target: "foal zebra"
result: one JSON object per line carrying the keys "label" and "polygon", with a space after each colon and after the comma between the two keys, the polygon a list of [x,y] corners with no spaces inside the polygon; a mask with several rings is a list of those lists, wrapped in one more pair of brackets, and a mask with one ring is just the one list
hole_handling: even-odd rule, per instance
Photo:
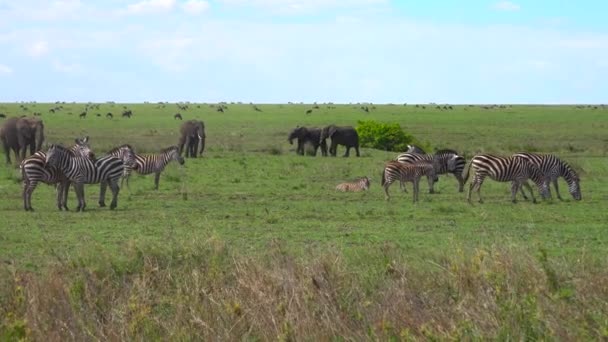
{"label": "foal zebra", "polygon": [[349,192],[357,192],[361,191],[368,190],[370,186],[370,181],[369,179],[366,175],[365,177],[359,178],[351,182],[348,182],[342,183],[336,186],[336,191]]}
{"label": "foal zebra", "polygon": [[[117,198],[119,191],[118,181],[124,171],[124,161],[112,156],[105,156],[95,160],[78,156],[73,152],[59,145],[52,145],[47,152],[46,157],[46,164],[60,170],[73,184],[79,203],[76,211],[84,211],[86,205],[84,195],[84,184],[108,183],[114,195],[109,209],[115,209],[117,205]],[[102,200],[100,197],[100,205],[105,206]]]}
{"label": "foal zebra", "polygon": [[[32,194],[39,182],[51,185],[56,185],[57,189],[57,205],[59,210],[68,210],[67,205],[67,198],[69,187],[69,181],[60,170],[52,166],[46,164],[46,153],[42,151],[38,151],[31,156],[23,160],[20,165],[20,168],[22,176],[24,209],[27,211],[34,211],[31,202]],[[75,139],[76,144],[69,149],[76,155],[87,158],[91,157],[92,155],[88,141],[88,137],[81,139]]]}
{"label": "foal zebra", "polygon": [[[553,182],[558,199],[562,200],[558,187],[558,178],[563,177],[567,183],[569,192],[575,200],[581,200],[582,198],[580,187],[580,180],[576,172],[565,162],[553,155],[548,155],[529,153],[517,153],[512,156],[515,156],[524,158],[538,166],[546,178],[546,183]],[[547,184],[548,188],[550,195],[550,186]]]}
{"label": "foal zebra", "polygon": [[489,176],[490,178],[499,182],[512,182],[512,202],[516,204],[516,194],[518,190],[524,186],[530,191],[534,204],[536,201],[532,189],[526,180],[530,179],[537,185],[539,192],[543,198],[548,198],[549,194],[548,185],[540,169],[535,165],[524,158],[520,157],[502,157],[485,154],[476,155],[471,161],[468,171],[465,177],[465,183],[468,179],[472,167],[475,173],[469,189],[467,200],[471,203],[471,193],[475,188],[479,198],[479,202],[483,203],[480,192],[480,189],[485,177]]}
{"label": "foal zebra", "polygon": [[[132,168],[138,173],[144,175],[155,173],[155,190],[158,190],[158,187],[160,175],[168,163],[174,160],[178,162],[180,165],[184,165],[184,158],[179,155],[179,148],[176,146],[171,146],[161,150],[161,154],[147,155],[143,155],[135,154],[135,166]],[[128,169],[126,177],[127,187],[129,182],[130,172]]]}
{"label": "foal zebra", "polygon": [[[459,184],[459,192],[464,192],[464,182],[462,174],[464,170],[466,162],[465,158],[459,155],[456,151],[449,149],[443,149],[435,152],[435,154],[423,154],[407,152],[399,155],[396,160],[402,163],[409,164],[416,163],[422,161],[429,162],[434,165],[436,174],[438,175],[450,173],[454,174]],[[432,188],[429,192],[433,193]]]}
{"label": "foal zebra", "polygon": [[[125,144],[114,148],[107,152],[107,156],[111,156],[119,159],[123,161],[123,173],[121,178],[124,179],[133,167],[135,167],[135,154],[131,146],[127,144]],[[100,197],[99,204],[101,207],[105,207],[105,195],[108,183],[103,181],[100,184]]]}
{"label": "foal zebra", "polygon": [[427,176],[429,187],[432,194],[433,185],[437,178],[435,168],[432,163],[423,161],[411,164],[406,164],[395,161],[390,161],[385,166],[382,176],[381,185],[383,186],[385,193],[385,199],[389,200],[390,196],[388,190],[389,186],[395,181],[398,180],[402,183],[407,181],[413,183],[413,201],[414,203],[418,201],[419,193],[419,181],[422,176]]}

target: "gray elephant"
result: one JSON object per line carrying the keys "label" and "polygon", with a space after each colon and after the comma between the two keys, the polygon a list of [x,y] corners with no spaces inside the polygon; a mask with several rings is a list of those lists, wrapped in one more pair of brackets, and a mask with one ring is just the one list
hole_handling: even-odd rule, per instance
{"label": "gray elephant", "polygon": [[331,138],[331,144],[329,150],[330,156],[336,156],[337,152],[337,145],[342,145],[346,147],[346,152],[343,157],[348,157],[349,155],[350,148],[355,148],[357,158],[360,156],[359,147],[359,139],[357,131],[351,126],[340,126],[330,125],[325,127],[321,130],[320,139],[320,143],[324,143],[327,138]]}
{"label": "gray elephant", "polygon": [[304,147],[307,142],[309,142],[313,145],[314,151],[314,156],[316,156],[318,148],[321,147],[321,152],[323,156],[327,156],[327,145],[325,141],[320,141],[321,129],[317,128],[296,127],[289,135],[288,138],[289,143],[292,144],[294,139],[297,139],[297,144],[296,153],[300,155],[304,155]]}
{"label": "gray elephant", "polygon": [[25,159],[27,146],[29,146],[30,150],[30,155],[41,149],[42,144],[44,140],[44,126],[42,120],[35,118],[22,117],[20,118],[8,118],[0,128],[0,137],[4,150],[7,164],[10,164],[10,157],[9,153],[11,149],[14,151],[16,162]]}
{"label": "gray elephant", "polygon": [[[178,144],[180,157],[182,153],[185,145],[186,149],[185,157],[196,158],[198,154],[202,155],[205,147],[206,134],[205,133],[205,126],[203,121],[191,120],[185,122],[181,125],[180,132],[180,138]],[[200,152],[197,151],[199,144],[200,141]]]}

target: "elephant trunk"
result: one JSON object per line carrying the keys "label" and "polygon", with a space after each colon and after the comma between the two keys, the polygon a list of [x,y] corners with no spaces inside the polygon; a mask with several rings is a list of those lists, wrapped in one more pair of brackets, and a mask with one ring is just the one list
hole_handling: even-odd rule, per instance
{"label": "elephant trunk", "polygon": [[42,147],[42,145],[44,141],[45,136],[44,135],[44,127],[42,123],[41,122],[37,130],[36,137],[36,151],[40,151]]}

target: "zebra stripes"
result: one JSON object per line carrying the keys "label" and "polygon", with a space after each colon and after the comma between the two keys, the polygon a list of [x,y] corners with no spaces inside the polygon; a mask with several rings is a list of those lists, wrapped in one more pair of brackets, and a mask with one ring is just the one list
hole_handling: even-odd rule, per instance
{"label": "zebra stripes", "polygon": [[[74,187],[79,203],[76,211],[84,211],[86,204],[84,196],[84,184],[108,183],[114,195],[109,209],[116,208],[119,189],[118,184],[118,179],[123,175],[124,169],[124,161],[112,156],[105,156],[95,160],[78,156],[71,151],[59,145],[52,145],[49,149],[46,156],[46,163],[51,166],[61,170],[67,179],[74,183]],[[105,205],[100,197],[100,205],[105,207]]]}
{"label": "zebra stripes", "polygon": [[[547,183],[553,182],[558,199],[562,200],[558,187],[558,178],[563,177],[567,183],[569,192],[575,200],[581,200],[582,198],[580,187],[580,180],[576,172],[565,162],[564,162],[554,155],[548,154],[541,154],[527,153],[521,152],[523,153],[517,153],[512,156],[517,157],[522,157],[538,166],[545,177]],[[547,185],[550,197],[550,188],[548,183]]]}
{"label": "zebra stripes", "polygon": [[452,173],[456,178],[459,184],[459,192],[464,192],[464,180],[462,174],[464,170],[466,162],[465,158],[459,155],[456,151],[448,149],[442,149],[444,150],[439,150],[434,154],[422,154],[406,152],[397,156],[396,160],[402,163],[411,164],[423,161],[428,162],[433,164],[437,175]]}
{"label": "zebra stripes", "polygon": [[407,164],[395,161],[390,161],[385,166],[382,176],[381,184],[384,188],[386,201],[390,199],[388,189],[393,182],[397,180],[401,183],[406,182],[413,182],[413,201],[414,203],[418,201],[419,193],[419,181],[422,176],[427,176],[430,191],[432,194],[433,185],[437,178],[435,168],[431,162],[421,161],[411,164]]}
{"label": "zebra stripes", "polygon": [[486,154],[481,154],[475,156],[471,161],[468,171],[465,177],[465,182],[467,181],[472,168],[475,173],[469,189],[467,200],[471,202],[471,191],[476,190],[478,194],[479,202],[483,203],[480,192],[481,185],[487,176],[494,180],[500,182],[512,182],[512,202],[516,204],[516,193],[523,185],[529,190],[535,203],[537,202],[530,186],[525,180],[531,179],[537,186],[540,193],[543,198],[549,197],[548,186],[540,169],[535,165],[524,158],[518,157],[503,157]]}
{"label": "zebra stripes", "polygon": [[[148,155],[143,155],[135,154],[135,165],[133,169],[138,173],[144,175],[155,173],[155,190],[158,190],[158,187],[160,175],[168,163],[174,160],[178,162],[180,165],[184,165],[184,159],[179,154],[179,148],[176,146],[170,146],[170,147],[163,149],[160,154]],[[129,172],[126,176],[127,186],[129,181],[130,173],[130,169]]]}
{"label": "zebra stripes", "polygon": [[[22,177],[23,191],[22,195],[24,203],[24,209],[27,211],[34,211],[31,202],[32,195],[39,182],[51,185],[57,185],[57,205],[59,210],[68,210],[67,203],[67,198],[69,187],[69,181],[60,170],[52,166],[46,164],[46,153],[42,151],[38,151],[31,156],[23,160],[20,164],[20,169]],[[76,155],[87,158],[92,155],[88,142],[88,137],[81,139],[75,139],[76,145],[72,146],[71,151]]]}
{"label": "zebra stripes", "polygon": [[134,149],[128,144],[123,144],[108,151],[107,155],[115,157],[123,160],[124,170],[121,182],[127,177],[136,166],[136,159]]}
{"label": "zebra stripes", "polygon": [[336,191],[349,192],[356,192],[368,190],[370,186],[370,181],[369,179],[366,175],[365,177],[359,178],[351,182],[348,182],[342,183],[336,186]]}

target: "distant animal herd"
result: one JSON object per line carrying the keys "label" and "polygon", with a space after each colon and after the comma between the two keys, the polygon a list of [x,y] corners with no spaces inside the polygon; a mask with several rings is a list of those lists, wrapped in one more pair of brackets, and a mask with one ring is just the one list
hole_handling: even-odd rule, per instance
{"label": "distant animal herd", "polygon": [[[132,146],[127,144],[115,147],[101,157],[96,157],[91,149],[88,137],[76,138],[74,145],[69,148],[52,144],[46,151],[42,151],[45,125],[39,117],[8,117],[0,127],[0,138],[3,146],[7,164],[11,163],[9,151],[13,150],[16,160],[21,160],[20,165],[23,187],[23,202],[25,211],[33,211],[31,200],[32,194],[38,184],[43,183],[57,186],[56,204],[59,210],[67,210],[67,196],[70,186],[74,187],[78,202],[77,211],[85,210],[84,184],[100,184],[99,206],[105,207],[105,191],[109,186],[113,194],[110,209],[116,208],[119,189],[125,180],[128,187],[129,175],[134,171],[141,174],[155,174],[155,189],[158,189],[160,175],[169,162],[174,161],[184,165],[184,157],[195,158],[203,154],[206,140],[204,121],[190,120],[181,123],[178,144],[164,148],[158,154],[137,154]],[[543,199],[551,198],[550,183],[553,183],[557,197],[561,200],[557,179],[562,176],[568,185],[568,190],[575,200],[581,200],[580,180],[576,172],[570,165],[551,154],[518,153],[508,156],[498,156],[486,154],[475,155],[468,164],[465,158],[453,149],[442,149],[429,154],[416,145],[409,145],[407,150],[384,164],[380,183],[385,193],[386,201],[390,198],[388,188],[397,180],[404,191],[406,182],[413,183],[413,201],[418,202],[420,180],[426,176],[430,193],[434,193],[434,185],[440,175],[453,174],[458,182],[458,190],[462,193],[470,174],[472,178],[467,198],[470,203],[472,191],[477,193],[479,203],[483,202],[480,191],[481,186],[487,177],[500,182],[511,182],[511,200],[516,203],[516,194],[520,191],[526,200],[525,187],[535,203],[536,198],[528,180],[534,183]],[[338,126],[333,124],[320,128],[298,126],[289,133],[288,140],[291,145],[296,140],[296,153],[304,156],[306,144],[312,146],[314,156],[320,147],[322,156],[336,156],[338,146],[345,146],[344,157],[349,157],[351,148],[359,158],[359,135],[353,126]],[[371,178],[365,176],[349,182],[340,183],[335,187],[336,191],[349,192],[369,190]],[[134,113],[125,108],[122,116],[129,119]],[[181,113],[176,113],[173,118],[183,120]],[[217,111],[227,109],[226,105],[218,105]],[[86,118],[88,107],[79,117]],[[107,118],[113,117],[112,113],[106,113]],[[255,111],[263,111],[256,106]],[[30,154],[26,156],[28,147]],[[330,139],[329,147],[326,140]],[[62,109],[58,107],[51,111]]]}

